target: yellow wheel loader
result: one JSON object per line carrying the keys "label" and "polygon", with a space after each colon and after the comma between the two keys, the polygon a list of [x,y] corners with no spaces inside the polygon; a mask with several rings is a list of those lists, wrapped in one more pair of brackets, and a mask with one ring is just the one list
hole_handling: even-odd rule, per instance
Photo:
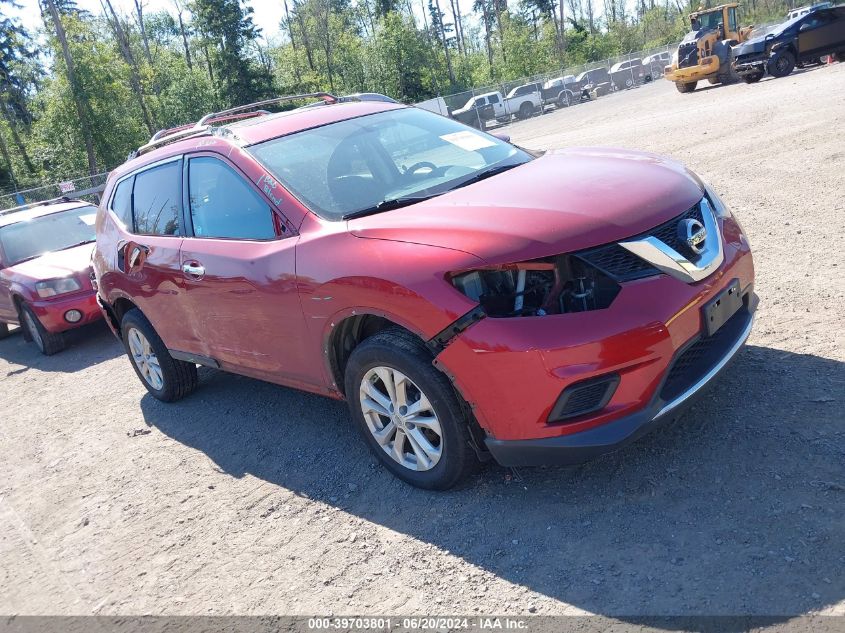
{"label": "yellow wheel loader", "polygon": [[673,57],[671,64],[665,68],[665,78],[674,82],[679,92],[686,93],[694,91],[699,81],[708,80],[711,84],[722,83],[733,83],[739,79],[733,68],[733,55],[731,47],[746,40],[754,27],[750,26],[740,28],[738,21],[737,3],[730,3],[707,9],[701,8],[690,15],[691,30],[683,39]]}

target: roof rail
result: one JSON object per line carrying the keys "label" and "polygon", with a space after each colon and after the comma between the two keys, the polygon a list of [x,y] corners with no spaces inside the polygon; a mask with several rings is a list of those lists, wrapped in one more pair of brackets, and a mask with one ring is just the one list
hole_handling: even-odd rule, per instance
{"label": "roof rail", "polygon": [[318,98],[328,103],[336,103],[340,101],[338,97],[326,92],[317,92],[304,94],[291,95],[269,99],[224,110],[205,114],[196,124],[188,124],[158,131],[152,137],[147,143],[128,155],[127,160],[135,158],[158,147],[197,135],[210,133],[212,124],[225,121],[269,114],[267,110],[253,110],[261,107],[299,99]]}
{"label": "roof rail", "polygon": [[[158,131],[153,135],[148,143],[154,142],[171,135],[196,127],[197,124],[192,123],[164,129]],[[234,119],[239,119],[265,115],[270,114],[268,110],[256,110],[258,111],[230,115],[230,116],[213,117],[208,123],[217,123]]]}
{"label": "roof rail", "polygon": [[44,206],[57,203],[78,202],[86,203],[85,201],[75,198],[71,198],[67,196],[61,196],[59,197],[47,200],[34,202],[7,209],[0,210],[0,215],[3,215],[26,210],[40,206]]}
{"label": "roof rail", "polygon": [[210,113],[201,118],[196,125],[201,126],[209,124],[210,121],[230,115],[247,111],[252,109],[281,103],[300,99],[313,98],[318,98],[330,103],[334,103],[338,102],[338,98],[331,93],[323,92],[310,93],[284,96],[265,100],[232,108],[215,113]]}

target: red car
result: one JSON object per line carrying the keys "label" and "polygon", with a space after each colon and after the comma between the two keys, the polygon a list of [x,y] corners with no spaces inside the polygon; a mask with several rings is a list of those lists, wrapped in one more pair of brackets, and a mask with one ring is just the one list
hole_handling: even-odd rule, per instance
{"label": "red car", "polygon": [[397,476],[417,486],[443,489],[456,483],[477,461],[492,458],[504,465],[574,463],[616,448],[672,416],[720,372],[749,336],[755,304],[752,256],[742,230],[718,196],[682,165],[660,156],[618,149],[569,149],[536,156],[505,141],[420,109],[384,103],[338,103],[329,95],[321,95],[330,106],[269,114],[250,106],[208,116],[194,126],[156,137],[110,176],[98,217],[95,265],[101,304],[147,390],[162,401],[178,400],[197,387],[197,363],[348,401],[353,419],[377,457]]}
{"label": "red car", "polygon": [[24,339],[34,342],[45,356],[54,354],[65,348],[63,332],[98,320],[102,316],[91,280],[91,257],[95,235],[96,207],[84,201],[61,199],[0,212],[0,339],[9,334],[8,324],[22,324]]}

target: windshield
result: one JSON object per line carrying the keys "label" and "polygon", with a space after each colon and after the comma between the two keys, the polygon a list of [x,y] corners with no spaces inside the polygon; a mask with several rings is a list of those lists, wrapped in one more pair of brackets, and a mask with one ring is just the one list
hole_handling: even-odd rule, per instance
{"label": "windshield", "polygon": [[713,30],[717,29],[719,24],[723,22],[722,11],[714,11],[714,12],[702,14],[693,19],[693,26],[694,30]]}
{"label": "windshield", "polygon": [[0,243],[9,266],[54,251],[65,249],[78,244],[95,241],[95,230],[96,208],[89,205],[42,216],[8,225],[0,228]]}
{"label": "windshield", "polygon": [[414,108],[405,108],[346,120],[267,141],[247,148],[293,194],[319,216],[331,220],[337,220],[387,201],[436,195],[458,187],[490,169],[523,163],[532,159],[529,154],[503,141],[436,114]]}

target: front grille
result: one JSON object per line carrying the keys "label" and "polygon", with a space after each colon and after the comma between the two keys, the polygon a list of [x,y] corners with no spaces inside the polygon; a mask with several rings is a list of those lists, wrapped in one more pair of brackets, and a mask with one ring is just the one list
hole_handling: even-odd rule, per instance
{"label": "front grille", "polygon": [[[575,255],[619,282],[630,281],[660,274],[659,270],[616,243],[612,243],[575,253]],[[644,233],[629,239],[634,240],[649,236],[655,237],[682,254],[687,255],[684,248],[684,244],[679,237],[677,232],[678,222],[688,218],[693,218],[703,223],[703,217],[700,202],[683,213]]]}
{"label": "front grille", "polygon": [[647,233],[655,237],[676,251],[684,255],[688,255],[686,244],[681,239],[678,234],[678,223],[686,219],[694,219],[703,224],[703,217],[700,204],[696,204],[686,212],[660,225]]}
{"label": "front grille", "polygon": [[636,256],[615,242],[589,250],[576,253],[579,258],[592,265],[617,281],[630,281],[659,274],[660,271],[644,260]]}
{"label": "front grille", "polygon": [[685,44],[680,44],[678,51],[678,64],[679,68],[684,68],[698,65],[699,61],[699,53],[696,41]]}
{"label": "front grille", "polygon": [[619,382],[619,377],[616,373],[582,381],[569,386],[560,395],[549,417],[550,423],[580,416],[600,410],[605,406],[612,396]]}
{"label": "front grille", "polygon": [[750,313],[746,307],[742,307],[711,336],[702,336],[686,347],[676,358],[667,374],[660,392],[660,398],[665,402],[670,402],[678,397],[694,385],[716,365],[732,347],[744,330],[750,318]]}

